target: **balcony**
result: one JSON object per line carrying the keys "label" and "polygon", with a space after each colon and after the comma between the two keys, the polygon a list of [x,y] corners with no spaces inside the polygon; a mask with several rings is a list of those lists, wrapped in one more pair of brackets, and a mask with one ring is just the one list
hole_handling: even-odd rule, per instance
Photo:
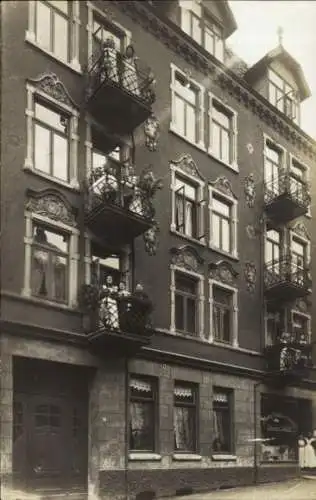
{"label": "balcony", "polygon": [[271,227],[286,223],[307,213],[311,200],[308,184],[304,182],[299,181],[286,172],[282,174],[276,179],[265,184],[264,189],[264,196],[265,210],[269,220],[268,226]]}
{"label": "balcony", "polygon": [[[106,127],[115,134],[122,135],[129,134],[152,114],[151,107],[155,100],[155,94],[154,87],[155,81],[151,70],[138,59],[133,56],[128,57],[115,49],[111,40],[106,40],[102,49],[93,54],[87,69],[86,107],[95,120]],[[128,49],[133,51],[133,47]]]}
{"label": "balcony", "polygon": [[292,301],[309,294],[311,285],[310,274],[307,268],[294,261],[294,259],[290,255],[279,259],[279,260],[270,262],[265,265],[264,274],[265,295],[268,301],[283,302]]}
{"label": "balcony", "polygon": [[120,283],[119,287],[113,286],[111,281],[101,287],[98,285],[85,285],[81,288],[79,296],[79,304],[86,314],[88,321],[86,328],[87,337],[92,349],[97,350],[100,355],[133,355],[144,346],[148,345],[153,331],[151,321],[152,303],[147,295],[138,283],[133,293],[127,292],[123,283]]}
{"label": "balcony", "polygon": [[129,243],[136,237],[146,232],[154,223],[154,215],[153,198],[157,190],[161,188],[160,181],[156,180],[149,168],[144,169],[140,176],[135,175],[133,168],[109,158],[105,165],[93,170],[85,186],[85,223],[95,235],[111,245],[120,245]]}
{"label": "balcony", "polygon": [[276,380],[288,381],[295,378],[301,378],[307,375],[309,370],[312,366],[312,347],[308,335],[300,332],[289,333],[287,332],[283,332],[278,340],[275,344],[267,347],[265,352],[267,363],[268,376],[276,377]]}

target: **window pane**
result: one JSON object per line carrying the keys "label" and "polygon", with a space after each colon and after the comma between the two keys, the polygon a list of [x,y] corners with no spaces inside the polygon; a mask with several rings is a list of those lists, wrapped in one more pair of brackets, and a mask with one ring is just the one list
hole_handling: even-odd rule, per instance
{"label": "window pane", "polygon": [[214,49],[215,43],[214,34],[212,30],[208,27],[206,25],[205,30],[205,40],[204,38],[205,49],[210,53],[214,55]]}
{"label": "window pane", "polygon": [[54,134],[53,141],[53,172],[52,174],[56,177],[61,179],[67,181],[69,180],[68,169],[68,141],[67,139],[56,134]]}
{"label": "window pane", "polygon": [[276,87],[271,83],[269,85],[269,101],[274,105],[276,105],[277,97],[276,91]]}
{"label": "window pane", "polygon": [[221,158],[224,162],[229,163],[230,163],[231,158],[230,157],[230,136],[229,131],[222,129],[221,146]]}
{"label": "window pane", "polygon": [[189,408],[183,406],[179,407],[174,407],[174,425],[175,449],[182,451],[195,451],[195,428],[196,424],[195,419],[195,408]]}
{"label": "window pane", "polygon": [[55,55],[59,57],[63,60],[68,61],[68,47],[69,43],[68,34],[68,20],[57,14],[54,14],[54,51]]}
{"label": "window pane", "polygon": [[44,48],[51,51],[52,50],[51,41],[51,9],[46,5],[39,1],[36,1],[36,40],[39,45]]}
{"label": "window pane", "polygon": [[231,248],[231,242],[230,225],[229,221],[225,219],[222,219],[222,237],[221,246],[222,250],[227,251],[225,252],[230,252]]}
{"label": "window pane", "polygon": [[180,196],[183,192],[185,196],[185,197],[190,199],[192,200],[196,200],[196,187],[191,185],[186,182],[185,182],[178,178],[176,178],[175,183],[175,190],[178,191],[178,192]]}
{"label": "window pane", "polygon": [[223,110],[216,107],[213,102],[212,116],[213,120],[217,122],[219,124],[224,128],[229,129],[230,127],[230,118]]}
{"label": "window pane", "polygon": [[69,119],[63,114],[53,110],[37,102],[35,104],[35,118],[40,121],[48,125],[58,131],[64,134],[67,133]]}
{"label": "window pane", "polygon": [[185,104],[183,100],[183,99],[176,95],[175,94],[174,105],[175,103],[174,114],[174,122],[176,126],[177,131],[182,135],[185,135]]}
{"label": "window pane", "polygon": [[49,0],[49,3],[53,5],[55,7],[61,11],[66,14],[68,14],[68,6],[69,8],[68,1],[66,0]]}
{"label": "window pane", "polygon": [[270,70],[269,73],[269,77],[270,81],[274,83],[275,85],[281,89],[283,89],[284,82],[281,77],[278,76],[274,71]]}
{"label": "window pane", "polygon": [[154,451],[154,410],[152,402],[142,401],[144,402],[131,402],[130,407],[130,449],[133,450]]}
{"label": "window pane", "polygon": [[202,33],[200,23],[201,22],[199,18],[193,15],[192,16],[192,37],[196,42],[201,43],[201,35]]}
{"label": "window pane", "polygon": [[49,280],[48,275],[48,270],[49,256],[47,251],[37,249],[33,249],[32,255],[31,272],[31,290],[33,295],[47,297],[48,293],[48,284]]}
{"label": "window pane", "polygon": [[187,298],[187,325],[186,330],[191,333],[196,333],[196,301],[195,299]]}
{"label": "window pane", "polygon": [[221,239],[220,235],[221,236],[220,224],[221,220],[219,216],[217,214],[213,213],[212,218],[212,231],[213,243],[216,247],[220,248]]}
{"label": "window pane", "polygon": [[176,289],[179,290],[186,292],[190,294],[195,295],[196,293],[197,282],[193,279],[190,279],[190,277],[182,275],[177,275],[176,278]]}
{"label": "window pane", "polygon": [[222,38],[220,37],[216,37],[215,42],[215,56],[218,59],[223,62],[224,60],[224,43]]}
{"label": "window pane", "polygon": [[214,422],[213,420],[214,430],[213,451],[218,453],[231,451],[230,438],[231,433],[230,422],[229,407],[217,408],[215,406],[213,414],[214,416]]}
{"label": "window pane", "polygon": [[197,142],[197,113],[195,108],[187,104],[186,109],[186,134],[185,134],[188,139],[193,142]]}
{"label": "window pane", "polygon": [[52,255],[52,298],[59,301],[66,301],[67,281],[67,266],[68,262],[67,258],[56,255]]}
{"label": "window pane", "polygon": [[185,298],[180,295],[176,294],[175,297],[175,326],[176,330],[179,330],[184,331],[185,327],[184,320],[184,299]]}
{"label": "window pane", "polygon": [[221,130],[217,123],[213,122],[211,127],[212,139],[211,138],[212,150],[214,154],[214,155],[220,158],[221,152]]}
{"label": "window pane", "polygon": [[222,201],[215,197],[213,197],[212,204],[213,210],[220,214],[221,214],[226,217],[230,217],[230,206],[229,204]]}
{"label": "window pane", "polygon": [[47,244],[53,248],[57,249],[65,253],[68,252],[68,239],[66,236],[53,232],[46,229],[45,231],[46,241],[47,239]]}
{"label": "window pane", "polygon": [[50,132],[48,129],[44,128],[37,124],[35,124],[34,137],[34,167],[38,170],[50,174],[51,151],[50,138]]}
{"label": "window pane", "polygon": [[92,156],[92,168],[95,169],[101,167],[103,167],[106,162],[106,155],[98,152],[97,151],[93,151]]}

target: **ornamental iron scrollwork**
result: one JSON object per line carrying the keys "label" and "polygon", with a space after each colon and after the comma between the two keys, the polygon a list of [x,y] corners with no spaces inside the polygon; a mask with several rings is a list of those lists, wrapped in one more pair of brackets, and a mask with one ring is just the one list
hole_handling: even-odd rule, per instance
{"label": "ornamental iron scrollwork", "polygon": [[265,265],[264,279],[265,287],[268,289],[276,285],[284,283],[290,283],[300,288],[307,289],[310,283],[309,271],[302,261],[295,261],[290,254],[277,260],[271,261]]}
{"label": "ornamental iron scrollwork", "polygon": [[160,125],[159,127],[159,122],[155,115],[152,114],[145,122],[144,124],[145,142],[146,146],[149,150],[150,151],[156,151],[158,146],[159,133]]}
{"label": "ornamental iron scrollwork", "polygon": [[278,198],[282,196],[286,196],[293,200],[297,205],[307,209],[311,202],[310,189],[309,184],[305,182],[298,181],[292,177],[290,173],[283,168],[279,170],[279,175],[275,178],[265,183],[264,188],[264,201],[266,205],[270,204]]}

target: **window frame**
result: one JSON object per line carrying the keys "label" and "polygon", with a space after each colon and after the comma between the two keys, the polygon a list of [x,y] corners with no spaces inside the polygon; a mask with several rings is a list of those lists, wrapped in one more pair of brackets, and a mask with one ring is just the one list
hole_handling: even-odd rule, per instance
{"label": "window frame", "polygon": [[[183,335],[190,336],[194,337],[198,331],[198,321],[197,323],[198,315],[198,286],[199,284],[197,279],[180,272],[176,271],[175,274],[175,327],[177,332]],[[195,327],[193,332],[187,329],[188,325],[188,315],[189,317],[188,309],[188,302],[189,298],[194,300],[195,317]],[[190,292],[177,288],[177,279],[181,275],[181,278],[183,278],[194,283],[195,290],[194,294]],[[183,308],[183,315],[182,320],[184,327],[182,330],[177,328],[177,309],[176,305],[177,301],[176,299],[180,296],[182,298]]]}
{"label": "window frame", "polygon": [[28,5],[28,27],[25,36],[25,40],[35,46],[61,63],[69,67],[75,71],[81,73],[81,66],[79,60],[79,38],[81,22],[80,19],[80,0],[74,0],[68,3],[70,7],[70,12],[68,16],[64,14],[57,8],[48,1],[44,2],[51,10],[60,12],[60,16],[68,18],[68,61],[64,60],[53,52],[40,45],[36,39],[36,20],[38,0],[29,0]]}
{"label": "window frame", "polygon": [[[208,145],[208,154],[222,164],[228,167],[237,173],[239,172],[238,161],[238,152],[237,148],[238,136],[238,124],[237,126],[238,118],[238,113],[231,107],[226,104],[213,94],[209,91],[208,96]],[[229,134],[230,138],[229,142],[230,154],[230,161],[228,162],[222,159],[214,152],[213,145],[212,131],[213,125],[213,108],[218,107],[223,109],[225,114],[230,120],[230,129]],[[217,104],[214,107],[214,102]]]}
{"label": "window frame", "polygon": [[[76,190],[80,190],[78,168],[78,152],[79,138],[78,131],[79,113],[77,109],[59,101],[27,82],[26,88],[27,92],[26,125],[27,125],[26,142],[26,157],[24,163],[24,169],[29,171],[54,183],[59,184],[65,187]],[[36,120],[35,115],[35,105],[37,102],[46,107],[67,116],[69,120],[68,145],[68,182],[62,179],[53,176],[35,168],[35,140],[34,142]]]}
{"label": "window frame", "polygon": [[[238,338],[238,311],[239,313],[238,304],[238,289],[235,287],[219,281],[210,278],[209,281],[209,331],[208,342],[217,345],[237,348],[239,347]],[[216,339],[214,334],[213,323],[213,315],[214,295],[213,291],[214,287],[220,288],[231,293],[232,294],[231,323],[230,342],[223,342]]]}
{"label": "window frame", "polygon": [[[195,272],[176,265],[171,263],[170,268],[171,275],[170,282],[171,308],[170,307],[171,318],[170,329],[170,333],[187,337],[192,338],[203,338],[204,334],[204,303],[205,299],[204,290],[204,281],[205,279],[203,275]],[[181,332],[176,330],[176,308],[175,304],[176,286],[176,274],[177,272],[181,274],[186,275],[190,278],[196,279],[197,283],[196,326],[196,332],[193,336],[186,332]]]}
{"label": "window frame", "polygon": [[287,318],[287,309],[285,308],[280,308],[280,310],[274,311],[269,311],[268,303],[266,302],[265,301],[264,320],[265,342],[265,346],[272,346],[274,345],[273,340],[272,338],[270,343],[270,341],[268,327],[269,316],[275,315],[279,314],[280,316],[280,322],[279,320],[280,328],[280,333],[284,332],[286,330]]}
{"label": "window frame", "polygon": [[[130,373],[128,383],[128,430],[129,428],[128,445],[129,453],[133,455],[138,454],[145,454],[143,455],[153,454],[157,453],[159,444],[158,433],[159,435],[159,379],[155,377],[144,375],[142,374]],[[154,420],[153,425],[153,434],[152,438],[153,442],[153,450],[137,449],[131,448],[130,444],[131,436],[131,413],[130,415],[131,407],[131,403],[134,401],[139,402],[146,401],[150,401],[153,409],[152,411]],[[150,400],[145,398],[137,397],[133,397],[131,391],[131,381],[133,378],[140,382],[146,383],[151,385],[153,394],[152,398]]]}
{"label": "window frame", "polygon": [[[198,384],[190,382],[178,380],[174,380],[173,395],[173,423],[174,445],[174,454],[185,455],[194,455],[198,454],[199,450],[199,389]],[[193,408],[192,413],[194,417],[194,427],[192,431],[194,441],[193,444],[193,449],[189,449],[185,450],[176,448],[175,425],[175,409],[178,407]],[[192,390],[193,398],[193,402],[177,401],[175,393],[177,387],[184,389]]]}
{"label": "window frame", "polygon": [[235,453],[236,445],[234,423],[234,393],[233,389],[225,387],[215,386],[213,388],[212,405],[213,427],[213,432],[215,435],[214,423],[216,410],[218,412],[221,408],[216,409],[214,403],[220,404],[220,402],[215,401],[215,394],[224,394],[227,398],[227,407],[229,419],[229,450],[215,451],[214,448],[214,439],[212,442],[212,456],[215,460],[216,457],[225,456],[233,456]]}
{"label": "window frame", "polygon": [[[289,92],[297,93],[298,91],[293,88],[279,73],[272,68],[268,68],[268,99],[270,103],[291,120],[298,125],[300,125],[300,103],[299,99],[287,96]],[[279,102],[281,102],[283,106],[279,107],[277,102],[274,102],[274,99],[272,99],[271,90],[272,86],[275,90],[277,96],[277,92],[281,93],[283,97],[279,97]],[[286,102],[291,102],[291,109],[295,108],[296,112],[296,116],[288,115]],[[282,81],[282,88],[275,83],[271,77],[273,74]],[[290,91],[287,92],[286,87],[290,87]]]}
{"label": "window frame", "polygon": [[294,316],[299,316],[305,320],[306,322],[306,330],[307,342],[309,343],[311,342],[312,334],[312,319],[311,315],[296,308],[290,310],[291,326],[292,330],[293,329],[294,323]]}
{"label": "window frame", "polygon": [[295,227],[292,229],[290,229],[289,234],[289,247],[291,255],[292,258],[293,254],[293,241],[295,241],[295,239],[298,244],[300,244],[304,247],[303,268],[304,270],[308,268],[310,266],[311,260],[311,240],[308,238],[303,236],[295,231]]}
{"label": "window frame", "polygon": [[[171,116],[169,130],[171,131],[189,143],[206,152],[205,143],[204,124],[205,102],[204,104],[205,96],[205,90],[203,86],[196,81],[189,77],[178,67],[172,63],[170,64],[171,72],[170,90],[171,94]],[[189,81],[190,85],[195,89],[197,97],[197,104],[195,107],[195,121],[197,140],[195,141],[192,140],[177,129],[175,118],[175,98],[176,94],[179,95],[177,91],[176,78],[177,74],[184,79]]]}
{"label": "window frame", "polygon": [[[22,291],[22,296],[43,304],[47,304],[57,306],[61,308],[73,308],[77,307],[78,282],[78,269],[80,257],[79,252],[79,230],[74,227],[65,224],[61,222],[50,219],[37,213],[25,211],[24,259],[24,285]],[[67,298],[65,302],[56,301],[50,298],[48,299],[33,295],[31,288],[32,258],[33,248],[32,250],[33,240],[33,227],[35,224],[44,226],[46,228],[69,236],[68,269]]]}
{"label": "window frame", "polygon": [[[298,164],[303,173],[303,183],[304,181],[307,185],[309,184],[311,179],[310,174],[310,167],[296,156],[291,153],[289,153],[290,165],[289,170],[290,168],[290,177],[294,166],[293,164],[296,163]],[[312,214],[311,213],[311,202],[308,207],[308,211],[305,215],[306,217],[311,218]]]}
{"label": "window frame", "polygon": [[132,35],[131,32],[121,25],[107,16],[105,12],[100,9],[89,0],[86,2],[88,13],[88,20],[86,28],[88,35],[88,60],[90,60],[93,55],[93,44],[94,22],[95,18],[99,19],[100,23],[104,23],[111,31],[111,26],[114,33],[119,33],[122,37],[122,47],[126,48],[127,46],[131,44]]}
{"label": "window frame", "polygon": [[[213,250],[217,252],[226,256],[229,256],[235,259],[238,259],[238,200],[231,195],[224,193],[219,189],[215,188],[217,187],[209,183],[208,187],[209,195],[209,247]],[[217,199],[223,200],[223,203],[227,203],[227,205],[230,205],[231,212],[230,221],[230,235],[231,251],[227,252],[218,247],[214,244],[213,225],[213,202],[214,194]]]}
{"label": "window frame", "polygon": [[[205,206],[206,202],[204,198],[205,186],[205,182],[200,178],[190,175],[172,163],[170,164],[171,178],[171,216],[170,231],[186,239],[195,241],[202,245],[206,244],[204,233],[205,223]],[[177,230],[176,217],[176,183],[177,179],[187,183],[196,188],[196,195],[197,219],[196,223],[197,237],[194,237]]]}

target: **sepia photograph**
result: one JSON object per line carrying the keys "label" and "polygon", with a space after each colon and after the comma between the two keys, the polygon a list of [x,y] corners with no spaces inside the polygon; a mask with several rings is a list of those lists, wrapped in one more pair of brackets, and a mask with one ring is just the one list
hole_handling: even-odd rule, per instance
{"label": "sepia photograph", "polygon": [[0,7],[1,140],[0,203],[0,500],[316,500],[316,0],[2,0]]}

